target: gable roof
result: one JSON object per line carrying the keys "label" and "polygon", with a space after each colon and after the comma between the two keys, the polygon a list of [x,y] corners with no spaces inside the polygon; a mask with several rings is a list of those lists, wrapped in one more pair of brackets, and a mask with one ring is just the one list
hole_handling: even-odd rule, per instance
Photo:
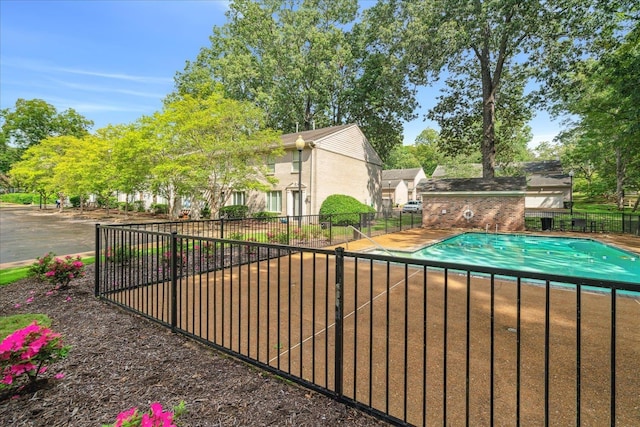
{"label": "gable roof", "polygon": [[[303,138],[306,144],[312,148],[321,148],[327,151],[332,151],[345,156],[361,159],[374,164],[382,166],[382,162],[379,156],[362,131],[356,124],[346,124],[342,125],[329,127],[286,134],[281,136],[281,140],[285,149],[295,149],[295,142],[300,135]],[[349,144],[354,141],[362,144]]]}
{"label": "gable roof", "polygon": [[354,124],[347,124],[317,129],[296,132],[282,135],[281,138],[285,148],[295,148],[295,142],[299,136],[302,136],[306,143],[312,145],[325,138],[350,127],[358,126]]}
{"label": "gable roof", "polygon": [[426,193],[477,192],[525,192],[527,184],[525,177],[497,177],[492,179],[478,178],[440,179],[422,179],[418,185],[418,189],[422,192]]}
{"label": "gable roof", "polygon": [[413,181],[417,175],[423,170],[420,166],[419,168],[401,169],[390,169],[382,171],[382,180],[406,180]]}
{"label": "gable roof", "polygon": [[[561,160],[545,160],[543,161],[517,162],[512,165],[520,170],[526,175],[542,174],[547,176],[556,175],[564,175],[562,168]],[[467,163],[454,168],[449,168],[444,165],[438,165],[432,174],[432,178],[447,177],[447,174],[459,168],[472,175],[471,177],[482,177],[482,163]],[[500,171],[501,167],[497,166],[495,171]],[[449,178],[453,178],[451,175]]]}

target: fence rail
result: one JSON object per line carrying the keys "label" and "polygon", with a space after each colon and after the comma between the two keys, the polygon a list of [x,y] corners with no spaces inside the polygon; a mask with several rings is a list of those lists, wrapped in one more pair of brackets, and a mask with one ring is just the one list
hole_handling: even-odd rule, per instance
{"label": "fence rail", "polygon": [[170,222],[165,233],[159,224],[150,228],[96,226],[96,295],[185,335],[397,425],[510,425],[531,424],[640,425],[637,361],[640,352],[637,329],[638,287],[631,284],[479,267],[332,250],[180,234]]}
{"label": "fence rail", "polygon": [[571,212],[566,210],[556,211],[527,210],[525,213],[525,229],[534,231],[545,230],[594,232],[616,233],[640,235],[640,213],[631,214],[627,213],[597,213]]}
{"label": "fence rail", "polygon": [[353,240],[360,239],[362,234],[369,237],[420,227],[422,223],[422,214],[407,213],[388,212],[322,215],[289,216],[266,218],[238,218],[207,220],[195,220],[160,222],[151,222],[113,225],[117,227],[165,233],[177,232],[184,235],[287,245],[318,248],[347,242]]}

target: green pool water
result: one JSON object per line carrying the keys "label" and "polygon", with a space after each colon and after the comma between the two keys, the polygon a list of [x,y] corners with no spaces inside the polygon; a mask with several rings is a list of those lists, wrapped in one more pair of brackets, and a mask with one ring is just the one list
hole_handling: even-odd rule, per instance
{"label": "green pool water", "polygon": [[640,286],[640,256],[591,239],[585,239],[523,235],[480,233],[465,233],[450,238],[412,253],[400,252],[391,252],[398,256],[427,260],[458,263],[533,272],[629,282]]}

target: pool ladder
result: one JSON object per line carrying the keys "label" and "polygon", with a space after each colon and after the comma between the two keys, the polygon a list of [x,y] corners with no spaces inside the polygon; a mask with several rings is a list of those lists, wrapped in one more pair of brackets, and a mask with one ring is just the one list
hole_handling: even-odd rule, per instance
{"label": "pool ladder", "polygon": [[[488,234],[489,226],[489,224],[486,224],[485,231],[486,234]],[[498,232],[498,224],[496,224],[495,227],[495,234],[499,233]]]}

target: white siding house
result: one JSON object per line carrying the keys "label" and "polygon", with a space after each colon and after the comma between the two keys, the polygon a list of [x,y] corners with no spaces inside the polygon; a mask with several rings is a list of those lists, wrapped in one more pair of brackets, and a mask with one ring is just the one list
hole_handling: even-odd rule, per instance
{"label": "white siding house", "polygon": [[[298,215],[299,179],[301,179],[302,215],[317,214],[323,201],[330,195],[339,194],[352,196],[362,203],[378,209],[382,208],[381,186],[382,161],[358,126],[354,124],[337,126],[282,135],[285,154],[279,158],[266,160],[273,174],[278,181],[269,192],[250,192],[245,199],[251,213],[267,211],[283,215]],[[298,152],[294,141],[300,136],[306,142],[302,153],[301,176],[298,171]]]}

